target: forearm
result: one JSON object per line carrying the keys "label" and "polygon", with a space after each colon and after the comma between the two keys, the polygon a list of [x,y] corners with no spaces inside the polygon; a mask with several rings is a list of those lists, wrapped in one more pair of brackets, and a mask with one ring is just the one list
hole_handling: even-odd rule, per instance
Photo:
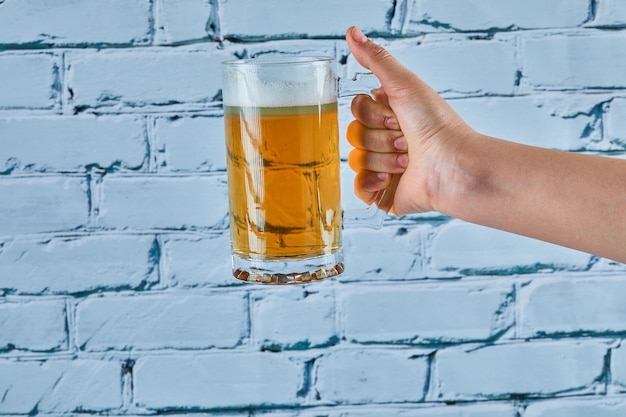
{"label": "forearm", "polygon": [[595,254],[626,263],[626,161],[617,159],[544,149],[504,141],[476,134],[463,145],[457,158],[457,172],[454,176],[457,183],[450,193],[442,192],[437,209],[446,214],[471,222],[535,238]]}

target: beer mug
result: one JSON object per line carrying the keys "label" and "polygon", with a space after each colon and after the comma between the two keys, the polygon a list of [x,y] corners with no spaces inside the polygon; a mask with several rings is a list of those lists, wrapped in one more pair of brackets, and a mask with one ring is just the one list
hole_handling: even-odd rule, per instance
{"label": "beer mug", "polygon": [[[272,57],[227,61],[222,63],[223,88],[222,92],[225,126],[233,274],[238,280],[268,284],[291,284],[312,282],[336,276],[344,272],[344,258],[342,248],[342,232],[344,217],[340,202],[340,166],[338,116],[339,81],[335,73],[334,60],[328,57]],[[381,227],[385,213],[375,206],[349,215],[354,221],[372,227]]]}

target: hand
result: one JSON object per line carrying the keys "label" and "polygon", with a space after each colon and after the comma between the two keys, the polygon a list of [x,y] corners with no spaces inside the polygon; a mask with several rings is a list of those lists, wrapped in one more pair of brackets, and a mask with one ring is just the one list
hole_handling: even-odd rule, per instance
{"label": "hand", "polygon": [[357,174],[355,180],[355,195],[368,204],[376,203],[379,208],[386,211],[390,210],[393,203],[393,196],[400,177],[405,170],[408,163],[407,144],[394,113],[389,106],[387,97],[383,88],[372,90],[373,98],[367,95],[361,95],[354,98],[352,104],[352,112],[356,119],[350,123],[347,129],[347,139],[354,148],[349,155],[348,162],[350,166]]}
{"label": "hand", "polygon": [[459,179],[455,159],[456,152],[463,142],[475,133],[449,106],[441,97],[417,76],[401,64],[383,48],[369,40],[358,28],[354,27],[347,30],[346,38],[349,48],[358,62],[376,75],[381,84],[381,88],[373,91],[373,98],[363,95],[355,97],[352,103],[352,112],[356,119],[348,127],[347,138],[354,147],[349,156],[349,164],[357,174],[355,180],[355,195],[367,203],[376,201],[384,190],[384,196],[378,205],[382,209],[400,215],[434,210]]}
{"label": "hand", "polygon": [[376,75],[383,87],[373,92],[373,98],[358,95],[353,101],[352,110],[356,120],[348,127],[348,139],[356,147],[349,155],[350,166],[357,172],[355,183],[356,195],[367,202],[376,201],[384,194],[379,206],[398,215],[434,210],[462,220],[562,245],[626,263],[626,223],[623,218],[626,207],[626,160],[567,152],[530,146],[479,134],[469,127],[436,92],[389,54],[386,50],[367,39],[360,30],[354,27],[348,30],[346,37],[349,47],[357,61]]}

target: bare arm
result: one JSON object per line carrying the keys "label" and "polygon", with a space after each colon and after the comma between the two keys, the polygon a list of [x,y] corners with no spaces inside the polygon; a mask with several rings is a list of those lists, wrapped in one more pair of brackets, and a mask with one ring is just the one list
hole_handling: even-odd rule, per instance
{"label": "bare arm", "polygon": [[626,161],[610,158],[571,153],[527,146],[478,135],[466,141],[459,156],[459,169],[466,181],[464,186],[456,189],[460,192],[449,194],[440,189],[435,209],[461,219],[577,249],[626,263]]}

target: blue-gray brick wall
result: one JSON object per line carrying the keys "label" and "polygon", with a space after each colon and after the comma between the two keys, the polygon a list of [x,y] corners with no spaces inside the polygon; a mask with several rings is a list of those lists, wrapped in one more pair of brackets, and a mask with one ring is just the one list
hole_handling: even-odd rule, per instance
{"label": "blue-gray brick wall", "polygon": [[[626,267],[606,259],[466,223],[434,213],[387,219],[383,230],[349,229],[345,231],[346,273],[336,280],[299,287],[260,287],[237,283],[230,275],[227,192],[219,68],[221,60],[270,54],[324,54],[336,57],[343,77],[360,70],[342,39],[346,28],[355,23],[430,83],[476,130],[527,144],[624,158],[626,154],[626,2],[619,0],[271,0],[84,0],[78,1],[0,0],[0,416],[179,415],[323,417],[623,417],[626,413]],[[343,206],[360,207],[352,193],[353,172],[343,167]],[[349,99],[341,99],[341,128],[350,122]],[[342,137],[344,162],[350,148]]]}

